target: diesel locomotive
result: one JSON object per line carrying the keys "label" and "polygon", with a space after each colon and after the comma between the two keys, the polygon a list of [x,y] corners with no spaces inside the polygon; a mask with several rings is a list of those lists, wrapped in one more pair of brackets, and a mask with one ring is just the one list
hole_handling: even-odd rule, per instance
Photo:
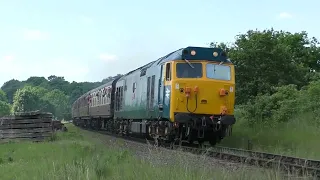
{"label": "diesel locomotive", "polygon": [[201,144],[206,141],[213,145],[217,144],[225,137],[231,135],[232,126],[236,121],[234,114],[235,92],[235,74],[234,65],[223,50],[219,48],[188,47],[179,49],[111,81],[84,94],[73,103],[72,108],[72,117],[75,125],[97,129],[103,129],[111,132],[128,136],[137,136],[154,139],[158,142],[163,141],[171,143],[181,143],[183,142],[192,143],[196,141]]}

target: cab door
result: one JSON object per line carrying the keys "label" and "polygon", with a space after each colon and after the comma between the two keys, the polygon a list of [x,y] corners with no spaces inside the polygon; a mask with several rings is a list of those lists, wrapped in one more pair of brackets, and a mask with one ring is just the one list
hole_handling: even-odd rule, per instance
{"label": "cab door", "polygon": [[163,95],[165,74],[164,64],[162,64],[160,68],[160,73],[158,87],[158,101],[159,113],[161,117],[163,110]]}
{"label": "cab door", "polygon": [[162,101],[162,109],[163,107],[162,113],[162,117],[169,119],[170,117],[170,108],[171,90],[172,70],[172,63],[170,62],[168,62],[163,65],[162,76],[161,75],[162,79],[161,93],[160,95],[162,98],[161,103]]}

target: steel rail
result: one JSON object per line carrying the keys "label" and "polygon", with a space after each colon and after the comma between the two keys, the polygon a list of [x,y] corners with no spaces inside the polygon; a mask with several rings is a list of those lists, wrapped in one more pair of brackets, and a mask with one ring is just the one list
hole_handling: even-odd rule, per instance
{"label": "steel rail", "polygon": [[[160,147],[163,147],[167,149],[173,149],[200,155],[200,154],[217,159],[234,162],[237,163],[241,163],[264,168],[272,168],[281,169],[282,171],[289,172],[294,175],[307,176],[313,176],[320,180],[320,160],[314,160],[283,155],[264,152],[253,151],[249,150],[233,148],[218,146],[213,147],[209,147],[206,145],[202,148],[197,148],[196,145],[190,145],[186,144],[169,146],[169,144],[160,144]],[[153,145],[154,140],[148,140],[136,137],[114,134],[104,130],[100,130],[84,129],[86,130],[118,138],[145,144],[148,142]]]}
{"label": "steel rail", "polygon": [[[312,176],[316,177],[320,180],[320,169],[317,165],[320,161],[304,159],[281,155],[259,152],[245,150],[232,148],[222,147],[215,147],[207,149],[203,149],[191,147],[183,146],[175,146],[174,149],[180,149],[181,151],[190,152],[196,154],[201,154],[218,159],[239,163],[251,165],[259,167],[279,169],[285,172],[289,172],[292,174],[302,176]],[[244,155],[244,152],[249,153]],[[267,155],[273,155],[271,156],[265,156]],[[314,162],[309,164],[308,162]]]}
{"label": "steel rail", "polygon": [[313,168],[318,169],[320,169],[320,160],[316,160],[310,159],[300,158],[291,156],[287,156],[279,154],[275,154],[264,152],[254,151],[242,149],[232,148],[224,147],[220,146],[216,146],[214,147],[210,147],[210,150],[217,152],[231,151],[229,152],[240,154],[247,157],[251,157],[265,159],[276,161],[280,161],[284,163],[296,164],[296,165]]}

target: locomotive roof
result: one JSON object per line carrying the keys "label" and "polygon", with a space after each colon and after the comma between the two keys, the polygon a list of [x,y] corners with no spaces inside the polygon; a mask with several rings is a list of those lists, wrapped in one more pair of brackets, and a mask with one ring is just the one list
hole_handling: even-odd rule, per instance
{"label": "locomotive roof", "polygon": [[[187,46],[189,47],[179,49],[175,51],[170,53],[163,57],[159,59],[157,64],[158,64],[169,61],[178,60],[185,60],[185,59],[190,61],[195,60],[204,60],[220,62],[223,61],[223,62],[232,63],[228,58],[226,52],[225,52],[220,48],[211,48],[201,47]],[[217,54],[217,56],[212,55],[215,51]],[[192,53],[190,52],[195,51],[195,55],[190,54]]]}
{"label": "locomotive roof", "polygon": [[[226,53],[220,48],[213,48],[199,47],[189,46],[185,48],[181,48],[166,55],[158,59],[131,71],[124,75],[125,76],[130,74],[138,70],[143,70],[148,68],[154,64],[156,62],[158,64],[169,61],[178,60],[185,60],[183,59],[192,60],[204,60],[220,62],[223,61],[223,62],[232,63],[227,57]],[[197,54],[193,55],[190,54],[193,49],[196,53]],[[214,51],[218,53],[218,56],[213,56]]]}

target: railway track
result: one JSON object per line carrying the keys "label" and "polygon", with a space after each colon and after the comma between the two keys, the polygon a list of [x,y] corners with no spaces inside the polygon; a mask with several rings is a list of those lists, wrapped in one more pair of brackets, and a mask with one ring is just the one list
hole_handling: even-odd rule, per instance
{"label": "railway track", "polygon": [[[259,167],[266,168],[274,168],[279,169],[287,173],[300,176],[311,176],[320,179],[320,160],[314,160],[274,154],[263,152],[252,151],[248,150],[224,147],[219,146],[211,147],[208,145],[203,146],[205,147],[200,148],[195,145],[190,146],[186,144],[170,146],[168,145],[162,144],[161,147],[187,152],[200,155],[201,154],[210,157],[231,162],[240,163]],[[127,136],[123,136],[115,134],[105,131],[101,130],[97,131],[98,130],[84,129],[86,130],[119,138],[127,140],[145,144],[148,142],[153,145],[154,141],[152,140],[148,140],[135,137]]]}

